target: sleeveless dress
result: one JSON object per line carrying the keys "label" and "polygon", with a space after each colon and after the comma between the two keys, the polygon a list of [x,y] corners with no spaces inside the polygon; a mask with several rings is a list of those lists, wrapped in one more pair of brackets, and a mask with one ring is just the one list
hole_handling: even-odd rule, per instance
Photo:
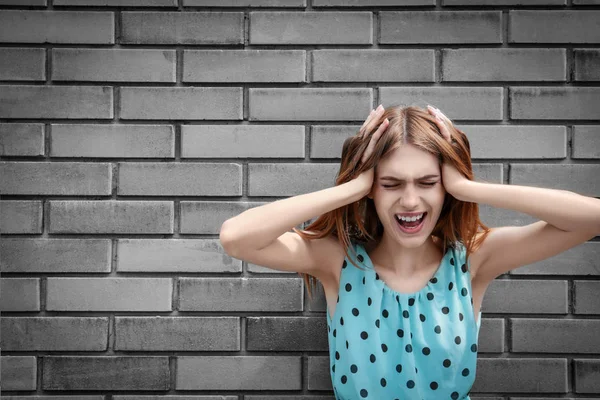
{"label": "sleeveless dress", "polygon": [[475,380],[478,336],[481,322],[481,310],[476,323],[474,313],[469,265],[465,262],[466,248],[459,242],[453,247],[449,247],[435,274],[420,291],[412,293],[398,292],[388,287],[378,276],[364,247],[360,243],[352,244],[356,253],[348,249],[348,253],[363,270],[359,269],[350,263],[346,257],[342,265],[337,303],[333,317],[327,310],[328,339],[330,360],[330,372],[335,398],[339,400],[372,399],[384,400],[407,399],[427,400],[431,399],[470,400],[469,392]]}

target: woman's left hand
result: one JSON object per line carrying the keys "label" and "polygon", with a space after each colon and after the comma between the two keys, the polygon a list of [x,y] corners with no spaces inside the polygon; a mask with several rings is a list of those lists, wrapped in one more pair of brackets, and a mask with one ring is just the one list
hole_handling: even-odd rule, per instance
{"label": "woman's left hand", "polygon": [[[457,199],[462,200],[460,193],[460,189],[470,182],[468,178],[459,172],[454,166],[444,162],[442,165],[442,182],[445,190]],[[447,126],[452,126],[452,121],[448,118],[438,109],[431,106],[427,106],[428,112],[435,117],[436,124],[440,130],[443,137],[452,145],[453,139]]]}

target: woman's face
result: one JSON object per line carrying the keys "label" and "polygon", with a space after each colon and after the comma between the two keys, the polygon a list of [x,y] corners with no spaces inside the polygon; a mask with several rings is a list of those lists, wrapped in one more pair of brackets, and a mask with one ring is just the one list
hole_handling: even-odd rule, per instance
{"label": "woman's face", "polygon": [[[379,162],[375,169],[375,178],[372,191],[368,196],[373,199],[378,216],[384,227],[384,235],[406,247],[417,247],[424,243],[430,236],[441,212],[446,192],[443,186],[441,172],[437,157],[410,144],[404,144]],[[407,233],[401,230],[395,216],[396,214],[408,212],[425,212],[423,225],[418,233]]]}

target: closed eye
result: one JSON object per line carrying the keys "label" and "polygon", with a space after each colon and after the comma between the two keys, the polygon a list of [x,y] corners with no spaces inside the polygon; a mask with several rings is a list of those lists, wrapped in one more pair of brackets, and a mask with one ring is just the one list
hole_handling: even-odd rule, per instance
{"label": "closed eye", "polygon": [[[422,183],[422,185],[428,186],[432,186],[436,184],[438,182],[432,182],[430,183]],[[388,188],[398,186],[396,185],[381,185],[385,188]]]}

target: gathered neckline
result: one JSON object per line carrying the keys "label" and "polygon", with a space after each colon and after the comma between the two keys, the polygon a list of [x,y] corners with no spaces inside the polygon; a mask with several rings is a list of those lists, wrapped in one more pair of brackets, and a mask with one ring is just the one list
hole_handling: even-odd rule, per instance
{"label": "gathered neckline", "polygon": [[[451,250],[449,246],[447,250],[436,269],[435,273],[427,280],[426,285],[422,288],[414,292],[402,292],[395,290],[388,286],[386,282],[380,277],[375,281],[379,280],[383,288],[387,291],[395,295],[402,296],[413,296],[417,295],[421,293],[430,287],[431,281],[432,279],[437,278],[446,257]],[[363,250],[366,257],[364,263],[367,259],[371,267],[370,272],[373,275],[378,274],[375,270],[373,263],[370,257],[362,244],[358,244]]]}

